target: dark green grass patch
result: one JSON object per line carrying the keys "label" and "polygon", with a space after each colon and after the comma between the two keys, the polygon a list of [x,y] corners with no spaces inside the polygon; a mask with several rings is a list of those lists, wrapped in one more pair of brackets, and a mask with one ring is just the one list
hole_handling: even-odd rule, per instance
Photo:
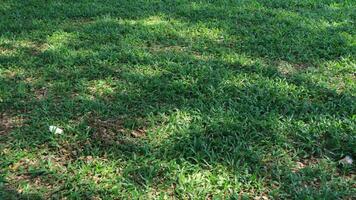
{"label": "dark green grass patch", "polygon": [[[92,0],[72,1],[28,1],[4,0],[0,5],[0,199],[242,199],[258,198],[279,199],[355,199],[355,166],[342,164],[338,161],[347,155],[355,158],[355,121],[356,91],[355,78],[356,34],[355,30],[356,8],[354,1],[311,0],[231,1],[99,1]],[[51,125],[61,127],[65,133],[58,135],[48,132]]]}

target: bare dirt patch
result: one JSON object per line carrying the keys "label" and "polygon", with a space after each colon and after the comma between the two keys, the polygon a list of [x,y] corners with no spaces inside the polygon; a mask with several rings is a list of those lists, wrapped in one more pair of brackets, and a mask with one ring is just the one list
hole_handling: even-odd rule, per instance
{"label": "bare dirt patch", "polygon": [[0,114],[0,135],[4,135],[10,133],[14,128],[23,126],[24,122],[24,118],[21,116],[11,116],[5,113],[1,113],[3,114]]}

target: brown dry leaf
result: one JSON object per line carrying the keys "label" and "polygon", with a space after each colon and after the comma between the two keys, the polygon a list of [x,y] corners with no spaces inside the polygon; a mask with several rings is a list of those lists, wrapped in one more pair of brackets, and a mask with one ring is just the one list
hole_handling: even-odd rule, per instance
{"label": "brown dry leaf", "polygon": [[138,138],[144,137],[146,135],[146,131],[143,129],[138,129],[133,131],[132,130],[131,134],[133,137]]}
{"label": "brown dry leaf", "polygon": [[304,168],[305,166],[306,165],[301,162],[296,162],[296,164],[294,168],[291,170],[294,172],[300,171],[299,170]]}
{"label": "brown dry leaf", "polygon": [[89,162],[93,161],[93,157],[91,156],[86,156],[85,160],[88,162]]}
{"label": "brown dry leaf", "polygon": [[253,199],[257,200],[268,200],[269,198],[267,196],[263,195],[262,196],[258,196]]}
{"label": "brown dry leaf", "polygon": [[295,173],[304,168],[310,166],[317,164],[319,161],[318,159],[314,158],[308,158],[300,161],[298,161],[294,164],[296,164],[294,168],[293,167],[292,172],[294,172]]}

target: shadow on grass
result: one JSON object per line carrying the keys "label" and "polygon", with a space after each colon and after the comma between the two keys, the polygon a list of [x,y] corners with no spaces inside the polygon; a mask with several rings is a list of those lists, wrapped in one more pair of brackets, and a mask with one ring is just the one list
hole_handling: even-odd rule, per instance
{"label": "shadow on grass", "polygon": [[[135,190],[159,186],[167,190],[176,185],[199,188],[199,182],[182,181],[176,168],[193,167],[182,176],[189,177],[200,171],[209,171],[218,177],[222,168],[230,185],[214,189],[224,191],[228,189],[254,191],[258,194],[264,193],[266,188],[270,195],[290,197],[296,195],[301,198],[309,195],[337,197],[349,194],[344,185],[330,182],[334,177],[328,173],[327,164],[295,172],[293,164],[297,161],[326,157],[338,160],[342,154],[354,155],[353,124],[351,119],[355,109],[355,97],[351,90],[338,92],[313,80],[307,68],[311,66],[319,66],[327,62],[340,61],[342,57],[352,57],[356,54],[347,36],[352,34],[352,24],[347,21],[327,21],[339,10],[333,10],[331,4],[311,9],[306,4],[301,11],[290,9],[281,2],[275,5],[201,4],[196,2],[172,3],[167,4],[136,2],[111,5],[95,1],[95,5],[79,3],[59,3],[41,4],[33,11],[33,2],[21,4],[16,1],[8,1],[10,9],[5,10],[6,19],[11,25],[2,31],[4,43],[3,48],[14,51],[0,56],[3,69],[18,68],[19,74],[2,76],[1,85],[8,91],[2,94],[1,110],[12,115],[23,115],[28,119],[27,126],[22,127],[9,137],[9,142],[2,138],[3,144],[15,143],[17,148],[33,148],[45,144],[51,153],[60,155],[60,147],[67,143],[71,159],[74,163],[82,156],[107,156],[112,160],[123,160],[127,163],[122,174],[124,180]],[[51,123],[71,124],[68,136],[57,138],[43,131]],[[275,65],[281,62],[294,67],[294,73],[283,73]],[[173,187],[173,194],[183,198],[185,190]],[[144,136],[135,138],[131,135],[134,130],[144,130]],[[80,196],[88,188],[76,190]],[[321,15],[307,16],[312,11]],[[106,124],[94,124],[99,120]],[[100,191],[104,194],[113,191]],[[1,27],[9,24],[2,22]]]}
{"label": "shadow on grass", "polygon": [[36,194],[22,194],[16,191],[12,190],[4,189],[0,187],[0,196],[2,199],[11,200],[26,200],[31,199],[36,200],[40,200],[42,199],[40,195]]}

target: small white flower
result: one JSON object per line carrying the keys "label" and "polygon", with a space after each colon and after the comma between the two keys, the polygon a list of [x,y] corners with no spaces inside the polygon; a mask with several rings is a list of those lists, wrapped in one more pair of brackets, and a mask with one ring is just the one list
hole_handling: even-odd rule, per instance
{"label": "small white flower", "polygon": [[340,162],[344,164],[349,164],[350,166],[353,162],[353,160],[351,156],[345,156],[345,158],[341,159]]}
{"label": "small white flower", "polygon": [[49,131],[55,134],[62,134],[63,132],[63,130],[58,127],[54,126],[49,126]]}

